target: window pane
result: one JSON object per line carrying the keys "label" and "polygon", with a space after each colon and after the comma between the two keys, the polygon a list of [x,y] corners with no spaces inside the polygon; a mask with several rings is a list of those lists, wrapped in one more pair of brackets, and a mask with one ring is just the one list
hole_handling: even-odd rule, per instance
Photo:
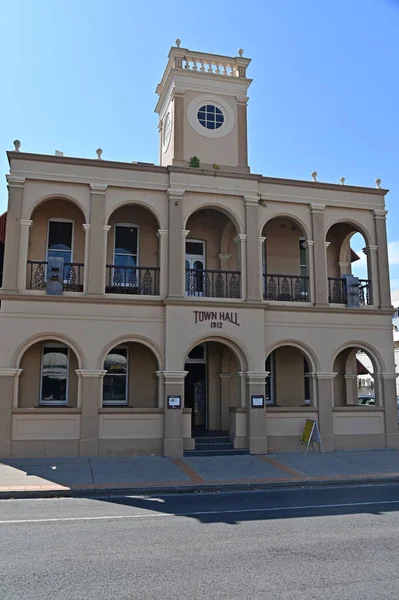
{"label": "window pane", "polygon": [[214,114],[215,112],[215,106],[211,105],[207,105],[206,108],[206,109],[208,113],[209,115],[209,113]]}
{"label": "window pane", "polygon": [[118,266],[133,267],[138,266],[136,265],[137,261],[135,256],[119,254],[120,255],[115,255],[114,262],[114,264]]}
{"label": "window pane", "polygon": [[114,348],[107,356],[104,362],[104,367],[107,371],[103,383],[103,403],[118,403],[122,404],[127,403],[127,394],[126,389],[128,364],[127,353],[127,349]]}
{"label": "window pane", "polygon": [[204,345],[199,345],[194,348],[191,351],[188,356],[189,359],[204,359],[205,353],[205,349]]}
{"label": "window pane", "polygon": [[108,354],[104,362],[104,369],[107,370],[107,374],[122,374],[126,375],[127,371],[127,349],[117,349],[115,348]]}
{"label": "window pane", "polygon": [[204,245],[202,242],[198,242],[186,241],[186,254],[191,255],[203,256],[204,252]]}
{"label": "window pane", "polygon": [[50,347],[43,347],[42,375],[42,381],[41,402],[67,401],[68,352],[68,348]]}
{"label": "window pane", "polygon": [[62,250],[71,251],[72,247],[72,228],[73,224],[69,222],[49,221],[49,233],[48,248],[54,250]]}
{"label": "window pane", "polygon": [[72,256],[70,251],[58,251],[53,249],[48,251],[48,258],[52,258],[53,257],[58,258],[62,258],[64,259],[64,263],[70,263],[71,261],[71,256]]}
{"label": "window pane", "polygon": [[117,226],[115,229],[115,254],[126,254],[137,255],[137,227],[125,227]]}

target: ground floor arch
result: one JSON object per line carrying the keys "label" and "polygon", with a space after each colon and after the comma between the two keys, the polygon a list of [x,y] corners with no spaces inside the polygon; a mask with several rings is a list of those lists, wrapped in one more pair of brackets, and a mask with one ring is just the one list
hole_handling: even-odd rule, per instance
{"label": "ground floor arch", "polygon": [[265,394],[266,404],[269,406],[292,407],[302,407],[311,406],[314,402],[314,394],[312,382],[312,359],[305,351],[296,346],[288,344],[278,346],[267,355],[265,362],[265,370],[268,374],[266,379]]}

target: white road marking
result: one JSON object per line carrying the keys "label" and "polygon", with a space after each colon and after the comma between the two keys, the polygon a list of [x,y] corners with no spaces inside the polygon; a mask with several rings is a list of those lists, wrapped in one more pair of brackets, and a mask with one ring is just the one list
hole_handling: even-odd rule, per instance
{"label": "white road marking", "polygon": [[298,510],[305,510],[325,508],[338,508],[367,506],[392,505],[399,504],[399,500],[394,501],[360,502],[311,505],[303,505],[283,507],[254,508],[242,509],[217,510],[203,511],[194,511],[174,513],[160,513],[146,514],[124,515],[109,515],[89,517],[70,517],[52,518],[30,519],[0,520],[0,525],[9,524],[41,523],[60,522],[88,521],[111,520],[136,519],[179,517],[190,517],[214,515],[267,512],[278,512]]}

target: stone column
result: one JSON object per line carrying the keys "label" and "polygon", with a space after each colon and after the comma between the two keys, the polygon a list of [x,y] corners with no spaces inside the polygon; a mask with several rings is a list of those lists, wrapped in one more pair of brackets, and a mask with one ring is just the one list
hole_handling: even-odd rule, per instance
{"label": "stone column", "polygon": [[335,449],[335,445],[333,425],[333,416],[334,394],[333,382],[336,375],[336,373],[316,373],[319,414],[318,423],[324,451],[332,451]]}
{"label": "stone column", "polygon": [[168,193],[169,199],[169,256],[172,261],[169,269],[168,278],[168,298],[182,298],[184,295],[184,282],[185,266],[184,262],[185,256],[185,237],[189,233],[183,230],[183,210],[184,190],[178,189],[169,189]]}
{"label": "stone column", "polygon": [[247,259],[246,263],[247,277],[247,299],[251,301],[255,301],[259,302],[262,298],[262,261],[260,251],[259,225],[260,219],[259,197],[255,196],[244,196],[245,204],[246,225],[247,243]]}
{"label": "stone column", "polygon": [[315,293],[313,303],[318,306],[322,307],[328,305],[327,271],[326,250],[324,236],[324,211],[325,205],[317,204],[311,204],[311,212],[313,236],[314,260],[314,272],[313,276]]}
{"label": "stone column", "polygon": [[378,260],[378,253],[377,255],[378,245],[369,245],[362,250],[367,257],[368,275],[369,280],[371,280],[371,297],[372,305],[378,307],[380,304],[380,282]]}
{"label": "stone column", "polygon": [[[183,418],[184,396],[184,380],[188,371],[180,371],[176,372],[168,371],[163,371],[165,389],[164,396],[164,456],[172,456],[179,457],[183,456]],[[181,408],[175,409],[168,409],[167,397],[172,395],[181,396]]]}
{"label": "stone column", "polygon": [[238,234],[233,241],[238,245],[239,243],[239,266],[241,274],[240,278],[241,298],[245,300],[247,297],[247,262],[246,241],[247,237],[246,234]]}
{"label": "stone column", "polygon": [[391,308],[392,304],[390,294],[390,282],[388,258],[388,249],[386,227],[386,217],[387,211],[383,210],[374,210],[374,215],[376,236],[376,240],[378,248],[377,253],[377,259],[379,278],[380,308]]}
{"label": "stone column", "polygon": [[157,388],[157,404],[159,409],[164,409],[164,397],[165,399],[164,385],[163,372],[161,371],[156,371],[155,373],[158,381]]}
{"label": "stone column", "polygon": [[30,230],[33,220],[22,220],[21,218],[20,223],[19,245],[18,266],[18,291],[23,293],[27,287],[27,266],[28,254],[29,240]]}
{"label": "stone column", "polygon": [[168,239],[169,231],[159,229],[157,232],[157,236],[159,239],[159,265],[160,269],[159,274],[159,295],[163,298],[165,298],[167,294],[168,284],[168,266],[169,262],[168,257]]}
{"label": "stone column", "polygon": [[260,297],[262,301],[264,299],[267,292],[267,282],[266,277],[267,275],[266,270],[266,266],[263,261],[264,253],[264,245],[267,238],[263,236],[258,236],[258,253],[259,257],[260,275]]}
{"label": "stone column", "polygon": [[[24,178],[7,175],[8,189],[8,201],[6,231],[6,240],[4,253],[2,293],[16,293],[18,288],[18,263],[20,240],[20,223],[22,212]],[[26,273],[26,263],[25,265],[25,275]]]}
{"label": "stone column", "polygon": [[79,391],[78,404],[81,409],[81,425],[80,448],[80,456],[98,456],[99,413],[101,406],[103,378],[107,370],[78,370],[76,372],[79,378]]}
{"label": "stone column", "polygon": [[249,449],[251,454],[267,454],[266,421],[266,407],[260,408],[252,408],[251,397],[255,395],[265,396],[265,383],[266,377],[270,374],[267,372],[261,372],[259,373],[249,372],[246,374],[247,378],[247,432]]}
{"label": "stone column", "polygon": [[[397,406],[396,379],[399,374],[395,373],[375,373],[373,376],[375,380],[376,393],[376,397],[379,402],[378,404],[384,406],[384,422],[386,442],[386,448],[399,448],[398,417]],[[380,394],[382,398],[377,398]]]}
{"label": "stone column", "polygon": [[84,223],[83,227],[85,235],[85,240],[84,261],[83,284],[83,290],[86,294],[87,290],[88,273],[89,271],[88,267],[89,255],[90,233],[90,224]]}
{"label": "stone column", "polygon": [[248,167],[247,135],[247,99],[243,100],[237,100],[237,120],[238,142],[238,167]]}
{"label": "stone column", "polygon": [[11,458],[11,442],[12,420],[12,410],[14,405],[16,405],[15,397],[17,394],[17,389],[18,379],[23,369],[5,368],[0,368],[0,458]]}
{"label": "stone column", "polygon": [[301,245],[306,249],[307,253],[307,260],[309,281],[308,298],[309,301],[314,302],[315,300],[314,262],[314,240],[307,240]]}
{"label": "stone column", "polygon": [[230,382],[232,375],[231,373],[226,374],[221,372],[219,375],[221,383],[220,384],[220,424],[221,430],[226,431],[229,429],[229,400],[230,386]]}
{"label": "stone column", "polygon": [[347,405],[357,405],[357,374],[345,374],[344,376],[345,380],[346,402]]}
{"label": "stone column", "polygon": [[94,296],[102,296],[105,292],[106,249],[104,243],[104,234],[105,208],[107,185],[97,184],[90,184],[91,191],[90,212],[90,230],[88,256],[87,265],[85,265],[85,273],[87,270],[87,294]]}

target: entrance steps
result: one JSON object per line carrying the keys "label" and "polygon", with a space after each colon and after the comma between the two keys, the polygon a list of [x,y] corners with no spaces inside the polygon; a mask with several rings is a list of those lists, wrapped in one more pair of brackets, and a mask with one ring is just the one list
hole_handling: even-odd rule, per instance
{"label": "entrance steps", "polygon": [[195,449],[191,450],[185,450],[184,457],[216,456],[249,455],[249,449],[234,449],[233,445],[228,436],[218,435],[213,436],[209,435],[207,436],[195,437]]}

